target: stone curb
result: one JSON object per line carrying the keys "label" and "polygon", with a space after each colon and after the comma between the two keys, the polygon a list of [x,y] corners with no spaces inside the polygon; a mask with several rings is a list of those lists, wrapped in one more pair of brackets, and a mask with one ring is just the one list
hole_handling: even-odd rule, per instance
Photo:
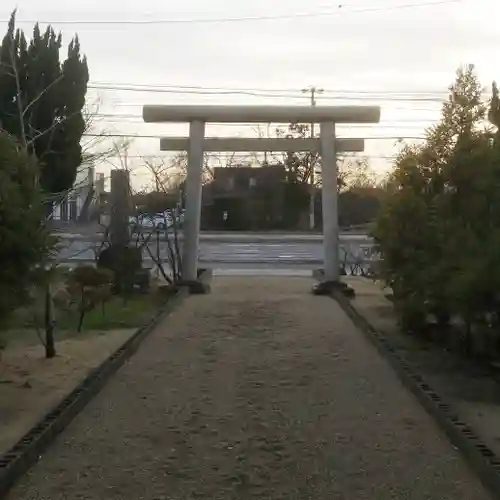
{"label": "stone curb", "polygon": [[495,500],[500,500],[500,459],[475,433],[466,423],[460,420],[450,404],[443,400],[408,363],[397,354],[396,350],[383,334],[375,328],[358,312],[349,299],[339,292],[335,292],[330,296],[337,301],[344,311],[390,364],[406,388],[410,390],[447,436],[452,445],[460,451],[468,463]]}
{"label": "stone curb", "polygon": [[120,347],[96,368],[70,393],[43,417],[39,420],[37,424],[8,451],[0,457],[0,498],[3,498],[12,487],[41,457],[44,452],[56,438],[100,391],[108,381],[118,370],[137,350],[142,342],[152,333],[156,326],[177,308],[189,294],[189,288],[183,287],[167,303],[164,308],[153,317],[149,324],[140,328]]}

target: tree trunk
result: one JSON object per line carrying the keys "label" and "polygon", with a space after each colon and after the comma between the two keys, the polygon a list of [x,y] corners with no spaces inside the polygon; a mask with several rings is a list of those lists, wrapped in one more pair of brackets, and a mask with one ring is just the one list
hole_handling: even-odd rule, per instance
{"label": "tree trunk", "polygon": [[53,307],[50,284],[47,283],[45,293],[45,355],[47,359],[55,358],[56,354],[54,334],[54,328]]}
{"label": "tree trunk", "polygon": [[85,310],[83,307],[80,309],[79,320],[77,330],[78,333],[82,333],[81,332],[83,326],[83,322],[85,314]]}
{"label": "tree trunk", "polygon": [[82,329],[83,325],[84,318],[86,313],[86,309],[87,309],[85,301],[86,297],[85,296],[85,290],[83,286],[82,285],[81,292],[81,297],[79,309],[79,319],[77,327],[77,332],[80,333]]}
{"label": "tree trunk", "polygon": [[465,323],[464,347],[464,352],[467,357],[471,357],[473,353],[473,340],[472,325],[472,321],[471,319],[467,319]]}

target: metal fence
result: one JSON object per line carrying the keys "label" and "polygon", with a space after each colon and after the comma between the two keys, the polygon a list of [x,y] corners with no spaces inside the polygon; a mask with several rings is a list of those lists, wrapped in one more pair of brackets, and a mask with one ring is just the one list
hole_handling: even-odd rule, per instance
{"label": "metal fence", "polygon": [[374,276],[377,272],[378,266],[381,260],[381,255],[373,241],[369,243],[345,243],[340,245],[340,264],[345,274],[361,276]]}

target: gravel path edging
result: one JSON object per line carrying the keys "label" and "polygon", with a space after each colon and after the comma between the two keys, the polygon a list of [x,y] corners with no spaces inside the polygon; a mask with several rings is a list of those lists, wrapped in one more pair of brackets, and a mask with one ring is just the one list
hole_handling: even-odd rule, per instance
{"label": "gravel path edging", "polygon": [[107,382],[117,371],[137,350],[142,342],[151,334],[155,327],[177,308],[189,294],[188,287],[182,287],[151,320],[147,325],[141,327],[112,354],[97,367],[64,398],[44,416],[8,451],[0,457],[0,498],[3,498],[12,487],[41,457],[43,453],[55,439],[99,392]]}
{"label": "gravel path edging", "polygon": [[406,388],[410,390],[447,436],[453,446],[460,451],[471,468],[491,494],[493,499],[500,500],[500,459],[475,433],[472,428],[458,418],[450,404],[443,400],[408,363],[399,356],[391,342],[364,317],[342,293],[334,291],[331,296],[340,306],[378,351],[390,364]]}

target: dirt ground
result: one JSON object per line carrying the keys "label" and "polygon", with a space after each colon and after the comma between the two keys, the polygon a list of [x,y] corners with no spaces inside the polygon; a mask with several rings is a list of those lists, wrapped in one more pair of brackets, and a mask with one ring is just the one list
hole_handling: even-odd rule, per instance
{"label": "dirt ground", "polygon": [[58,354],[55,358],[48,360],[44,358],[44,350],[42,345],[16,345],[3,350],[0,367],[0,454],[6,452],[25,434],[51,409],[75,387],[82,380],[133,334],[134,330],[127,329],[102,332],[87,332],[79,338],[60,340],[56,346]]}
{"label": "dirt ground", "polygon": [[154,500],[229,499],[288,500],[486,500],[490,498],[459,455],[387,365],[332,299],[310,294],[311,280],[304,278],[217,277],[214,281],[210,296],[192,296],[160,326],[63,433],[34,468],[8,496],[9,500],[108,499]]}
{"label": "dirt ground", "polygon": [[430,342],[414,339],[408,335],[402,334],[397,325],[391,302],[385,298],[381,285],[365,278],[351,277],[345,279],[356,291],[356,297],[353,302],[354,307],[372,324],[386,335],[405,359],[414,366],[418,373],[422,375],[434,389],[452,403],[460,418],[473,427],[478,436],[500,457],[500,386],[487,371]]}

